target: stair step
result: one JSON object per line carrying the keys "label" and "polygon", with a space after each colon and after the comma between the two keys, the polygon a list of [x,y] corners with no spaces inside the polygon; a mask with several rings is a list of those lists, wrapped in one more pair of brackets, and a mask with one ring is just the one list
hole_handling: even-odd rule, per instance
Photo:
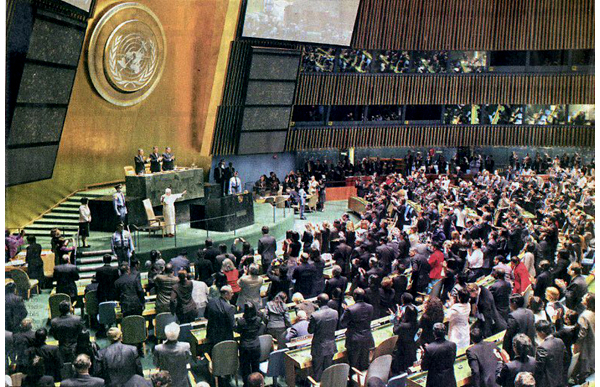
{"label": "stair step", "polygon": [[94,264],[103,263],[103,256],[99,256],[97,257],[81,258],[77,258],[77,264],[79,265],[83,265]]}
{"label": "stair step", "polygon": [[112,250],[108,249],[104,250],[98,250],[94,251],[80,250],[80,252],[77,256],[84,257],[102,256],[105,254],[112,254]]}
{"label": "stair step", "polygon": [[74,207],[64,206],[61,203],[61,205],[57,207],[52,210],[52,213],[65,213],[78,214],[79,212],[78,207]]}
{"label": "stair step", "polygon": [[87,191],[84,191],[76,193],[70,197],[80,199],[84,197],[91,198],[106,196],[108,194],[104,193],[96,193]]}
{"label": "stair step", "polygon": [[90,271],[86,272],[80,272],[80,279],[90,279],[95,275],[95,271]]}
{"label": "stair step", "polygon": [[53,210],[52,212],[45,214],[42,219],[74,219],[78,220],[79,216],[78,212],[60,212],[58,213],[54,211]]}
{"label": "stair step", "polygon": [[77,218],[43,218],[36,220],[33,224],[35,225],[40,224],[47,225],[45,224],[67,225],[79,225],[79,219]]}
{"label": "stair step", "polygon": [[61,203],[58,207],[65,207],[74,208],[78,210],[79,206],[81,205],[79,201],[72,200],[68,200],[66,201]]}
{"label": "stair step", "polygon": [[45,223],[40,224],[36,222],[35,224],[30,225],[25,228],[25,229],[27,233],[27,230],[47,230],[49,231],[54,228],[58,228],[62,231],[67,231],[72,230],[77,231],[78,229],[78,225],[58,225],[54,223],[50,224],[43,224]]}
{"label": "stair step", "polygon": [[[77,266],[80,272],[94,272],[99,268],[103,266],[103,262],[99,264],[86,264],[81,266]],[[118,267],[118,263],[116,259],[115,260],[111,262],[111,266],[116,267]]]}

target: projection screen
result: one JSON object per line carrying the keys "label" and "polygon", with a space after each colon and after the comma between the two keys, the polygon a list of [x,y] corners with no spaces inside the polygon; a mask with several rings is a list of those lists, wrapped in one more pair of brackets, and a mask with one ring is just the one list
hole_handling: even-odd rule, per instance
{"label": "projection screen", "polygon": [[349,46],[351,39],[360,0],[248,0],[244,22],[243,33],[244,37],[314,43],[333,45]]}

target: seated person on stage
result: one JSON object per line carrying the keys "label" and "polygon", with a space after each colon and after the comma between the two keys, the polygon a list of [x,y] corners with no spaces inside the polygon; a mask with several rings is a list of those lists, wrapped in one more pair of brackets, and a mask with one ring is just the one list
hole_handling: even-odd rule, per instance
{"label": "seated person on stage", "polygon": [[174,170],[175,168],[174,163],[175,157],[172,152],[170,147],[166,147],[165,149],[165,153],[162,154],[162,169],[163,171],[167,171]]}

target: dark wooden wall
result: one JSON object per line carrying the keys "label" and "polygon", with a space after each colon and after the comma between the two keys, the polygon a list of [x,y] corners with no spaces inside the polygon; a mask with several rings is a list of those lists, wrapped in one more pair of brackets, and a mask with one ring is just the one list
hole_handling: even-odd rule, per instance
{"label": "dark wooden wall", "polygon": [[288,136],[288,145],[287,150],[292,151],[297,150],[360,147],[408,147],[439,146],[453,147],[468,146],[558,146],[594,147],[594,126],[567,126],[491,125],[459,125],[423,126],[414,126],[362,127],[336,127],[302,128],[292,129]]}
{"label": "dark wooden wall", "polygon": [[408,75],[390,75],[300,74],[295,105],[384,105],[407,104],[594,104],[594,75],[554,75],[474,74],[448,75],[444,74],[426,75],[422,74]]}
{"label": "dark wooden wall", "polygon": [[352,46],[357,48],[405,50],[542,50],[565,49],[590,49],[594,47],[594,0],[361,0]]}

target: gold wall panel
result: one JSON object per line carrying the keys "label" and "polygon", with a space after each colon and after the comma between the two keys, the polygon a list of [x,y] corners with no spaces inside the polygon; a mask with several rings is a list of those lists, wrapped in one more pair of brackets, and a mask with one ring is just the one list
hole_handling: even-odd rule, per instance
{"label": "gold wall panel", "polygon": [[[147,99],[132,107],[118,107],[104,100],[94,89],[89,78],[85,51],[80,61],[65,122],[53,177],[48,180],[6,188],[5,214],[6,226],[11,228],[22,227],[69,194],[92,184],[124,179],[123,166],[132,164],[137,149],[141,147],[149,152],[154,144],[160,147],[171,146],[177,158],[176,165],[189,165],[193,163],[207,169],[211,161],[209,153],[214,121],[206,119],[217,115],[208,108],[215,109],[221,99],[224,74],[228,58],[228,45],[233,39],[239,11],[240,0],[139,0],[140,3],[148,7],[157,15],[165,30],[168,54],[162,78],[153,92]],[[106,8],[118,2],[113,0],[98,0],[94,17],[89,22],[85,48],[94,24],[102,15]]]}

